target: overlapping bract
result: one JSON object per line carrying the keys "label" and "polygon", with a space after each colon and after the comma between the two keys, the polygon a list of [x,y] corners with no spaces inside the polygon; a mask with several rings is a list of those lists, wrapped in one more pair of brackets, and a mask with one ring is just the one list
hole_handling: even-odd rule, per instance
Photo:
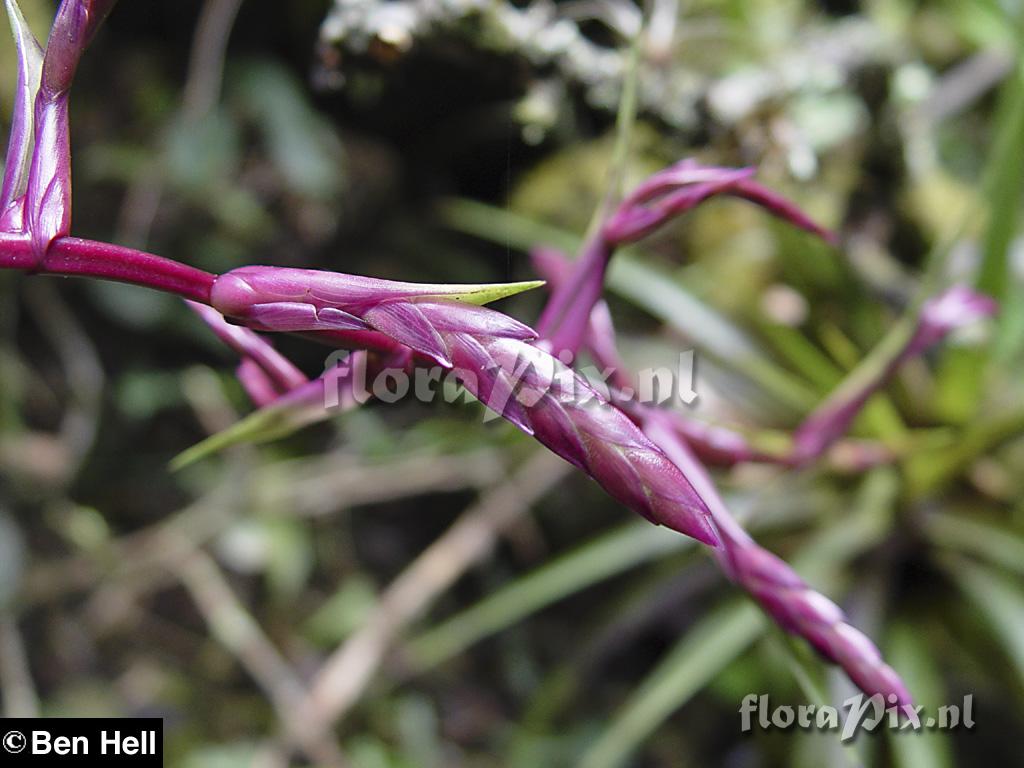
{"label": "overlapping bract", "polygon": [[[745,532],[728,510],[707,471],[696,456],[697,451],[711,452],[716,459],[723,452],[731,461],[741,455],[744,460],[764,460],[769,458],[757,454],[738,434],[697,423],[678,412],[633,403],[629,410],[647,437],[657,444],[683,473],[708,509],[720,542],[714,554],[725,574],[750,594],[783,629],[804,638],[827,659],[843,668],[858,687],[869,695],[879,694],[889,703],[902,707],[911,704],[911,697],[899,676],[882,658],[876,646],[861,632],[849,624],[842,610],[826,597],[813,589],[782,559],[764,549]],[[595,305],[584,343],[603,366],[619,356],[609,353],[607,338],[595,341],[591,335],[610,323],[605,306]],[[556,286],[568,273],[570,266],[558,252],[548,251],[534,261],[548,280]],[[629,385],[631,376],[618,362],[618,376]],[[614,339],[614,328],[602,330]],[[955,322],[963,323],[969,319],[959,315]]]}

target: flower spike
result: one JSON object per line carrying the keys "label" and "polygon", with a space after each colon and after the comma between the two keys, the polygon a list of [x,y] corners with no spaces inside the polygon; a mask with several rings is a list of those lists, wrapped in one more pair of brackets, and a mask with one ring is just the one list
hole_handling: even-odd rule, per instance
{"label": "flower spike", "polygon": [[814,222],[794,204],[753,180],[755,169],[747,168],[738,169],[704,166],[691,159],[685,159],[651,176],[626,197],[604,223],[596,235],[588,239],[571,272],[553,293],[540,318],[538,329],[551,350],[559,354],[563,351],[575,352],[582,342],[592,309],[602,296],[605,272],[617,248],[638,241],[715,195],[726,194],[749,200],[793,225],[834,243],[835,235]]}
{"label": "flower spike", "polygon": [[215,280],[210,303],[226,316],[261,330],[317,331],[354,328],[377,331],[456,372],[466,389],[485,405],[591,476],[615,499],[653,521],[717,547],[718,541],[706,507],[676,466],[640,430],[626,414],[608,402],[581,377],[543,349],[531,343],[537,332],[498,312],[466,302],[507,295],[514,287],[422,285],[308,270],[255,267],[236,270]]}

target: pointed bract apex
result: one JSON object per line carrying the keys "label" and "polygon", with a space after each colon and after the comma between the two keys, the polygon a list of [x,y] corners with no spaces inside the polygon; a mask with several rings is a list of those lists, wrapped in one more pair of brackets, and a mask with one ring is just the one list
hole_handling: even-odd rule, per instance
{"label": "pointed bract apex", "polygon": [[435,298],[444,298],[469,304],[481,306],[531,290],[541,287],[545,284],[543,280],[534,280],[510,283],[453,285],[446,287],[455,292],[438,295]]}

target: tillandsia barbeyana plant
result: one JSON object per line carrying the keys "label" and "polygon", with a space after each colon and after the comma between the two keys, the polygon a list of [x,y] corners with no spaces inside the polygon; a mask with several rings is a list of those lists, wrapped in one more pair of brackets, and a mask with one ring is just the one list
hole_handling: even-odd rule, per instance
{"label": "tillandsia barbeyana plant", "polygon": [[[68,96],[81,55],[114,5],[113,0],[63,0],[44,49],[34,40],[13,0],[6,1],[18,48],[18,86],[0,202],[0,267],[37,275],[75,276],[118,281],[172,294],[184,300],[239,357],[238,379],[259,410],[237,426],[182,454],[179,466],[250,434],[254,425],[305,423],[330,416],[325,400],[353,409],[366,400],[355,391],[357,373],[437,366],[452,372],[476,399],[592,478],[615,499],[652,522],[698,540],[708,548],[726,576],[748,593],[781,628],[806,640],[822,657],[839,666],[860,689],[910,713],[911,693],[868,638],[849,623],[839,607],[800,578],[789,565],[757,544],[732,517],[706,468],[754,461],[798,469],[823,457],[841,441],[861,409],[906,360],[920,355],[952,331],[996,313],[994,301],[961,284],[935,291],[911,310],[898,342],[877,349],[870,375],[853,375],[807,418],[783,447],[756,445],[739,432],[692,422],[686,415],[632,399],[633,379],[618,355],[611,313],[603,298],[606,273],[617,251],[654,233],[710,198],[724,194],[745,200],[812,235],[834,243],[834,237],[791,203],[755,181],[753,170],[712,167],[685,159],[653,175],[607,209],[575,260],[539,242],[533,254],[535,267],[551,294],[534,327],[482,305],[542,285],[538,282],[468,285],[407,283],[348,274],[271,266],[247,266],[218,275],[138,250],[71,236],[71,168]],[[299,334],[340,349],[353,350],[344,363],[311,380],[271,346],[262,333]],[[866,441],[845,441],[845,462],[860,470],[893,460],[886,447]],[[573,369],[570,363],[583,350],[612,373],[604,390]]]}

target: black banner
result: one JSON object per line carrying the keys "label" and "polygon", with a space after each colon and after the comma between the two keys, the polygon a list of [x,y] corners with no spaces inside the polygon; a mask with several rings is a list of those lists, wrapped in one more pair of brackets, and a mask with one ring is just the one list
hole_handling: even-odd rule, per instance
{"label": "black banner", "polygon": [[145,768],[163,768],[163,721],[159,718],[0,718],[0,766],[64,766],[99,760],[105,765]]}

